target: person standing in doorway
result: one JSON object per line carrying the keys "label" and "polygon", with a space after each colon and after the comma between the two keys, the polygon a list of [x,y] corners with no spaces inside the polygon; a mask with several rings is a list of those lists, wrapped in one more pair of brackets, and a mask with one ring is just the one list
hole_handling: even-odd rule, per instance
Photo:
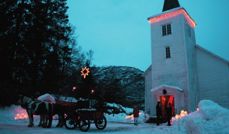
{"label": "person standing in doorway", "polygon": [[168,103],[168,104],[166,108],[167,118],[168,126],[171,126],[172,112],[172,107],[171,103]]}
{"label": "person standing in doorway", "polygon": [[160,123],[162,119],[162,114],[161,105],[160,101],[158,101],[156,107],[156,111],[157,121],[157,125],[160,125]]}
{"label": "person standing in doorway", "polygon": [[139,114],[139,110],[138,106],[134,106],[133,110],[134,124],[134,125],[138,125],[138,120]]}

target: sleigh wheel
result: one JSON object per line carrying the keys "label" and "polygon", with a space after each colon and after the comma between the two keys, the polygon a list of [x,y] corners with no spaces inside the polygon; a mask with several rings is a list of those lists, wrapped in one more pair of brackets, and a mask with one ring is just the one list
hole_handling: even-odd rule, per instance
{"label": "sleigh wheel", "polygon": [[90,120],[80,120],[79,124],[79,128],[81,131],[86,132],[90,129]]}
{"label": "sleigh wheel", "polygon": [[70,118],[66,118],[65,125],[66,128],[69,129],[75,129],[76,127],[76,123],[74,119]]}
{"label": "sleigh wheel", "polygon": [[105,115],[104,117],[103,115],[101,119],[95,120],[95,125],[97,129],[101,130],[105,129],[107,124],[107,119],[106,121]]}

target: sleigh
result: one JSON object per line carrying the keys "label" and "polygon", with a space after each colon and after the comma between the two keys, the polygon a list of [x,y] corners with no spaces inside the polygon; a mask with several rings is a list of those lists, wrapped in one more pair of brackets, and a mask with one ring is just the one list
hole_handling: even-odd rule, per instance
{"label": "sleigh", "polygon": [[76,103],[72,104],[73,103],[66,103],[63,105],[69,106],[68,111],[68,113],[66,113],[65,122],[65,127],[68,129],[72,129],[79,128],[80,130],[85,132],[89,130],[92,123],[94,123],[97,129],[102,130],[106,128],[107,122],[106,117],[105,119],[104,112],[105,109],[104,105],[96,100],[92,99],[83,99],[85,100],[80,100]]}

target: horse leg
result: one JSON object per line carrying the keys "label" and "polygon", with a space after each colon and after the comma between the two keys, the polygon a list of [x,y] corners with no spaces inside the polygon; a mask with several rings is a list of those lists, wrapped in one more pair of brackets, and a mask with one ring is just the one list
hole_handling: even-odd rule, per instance
{"label": "horse leg", "polygon": [[38,126],[39,127],[41,127],[43,122],[42,117],[42,115],[40,115],[40,120]]}
{"label": "horse leg", "polygon": [[47,126],[49,129],[52,125],[52,115],[50,114],[48,115],[47,116]]}
{"label": "horse leg", "polygon": [[40,124],[41,127],[45,127],[45,117],[42,113],[40,116],[41,123]]}
{"label": "horse leg", "polygon": [[53,104],[49,103],[48,102],[46,109],[47,107],[47,114],[46,112],[47,120],[47,126],[49,129],[52,125],[52,116],[54,112],[53,111]]}
{"label": "horse leg", "polygon": [[43,118],[43,126],[42,124],[43,128],[45,128],[47,127],[47,117],[44,113]]}
{"label": "horse leg", "polygon": [[29,122],[28,127],[33,127],[34,126],[33,121],[33,115],[31,111],[27,111],[29,119]]}

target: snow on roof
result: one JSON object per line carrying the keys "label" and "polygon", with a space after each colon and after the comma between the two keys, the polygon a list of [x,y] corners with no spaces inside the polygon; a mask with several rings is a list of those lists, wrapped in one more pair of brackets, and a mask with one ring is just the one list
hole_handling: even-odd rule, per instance
{"label": "snow on roof", "polygon": [[151,88],[151,92],[153,92],[157,90],[164,89],[175,89],[182,92],[184,90],[176,86],[173,86],[164,84],[159,86],[158,86],[152,89]]}
{"label": "snow on roof", "polygon": [[44,94],[38,97],[37,99],[44,102],[55,103],[56,103],[55,98],[51,95],[47,93],[45,94]]}
{"label": "snow on roof", "polygon": [[151,72],[152,68],[152,64],[150,64],[150,66],[145,70],[144,75],[145,75],[150,72]]}

